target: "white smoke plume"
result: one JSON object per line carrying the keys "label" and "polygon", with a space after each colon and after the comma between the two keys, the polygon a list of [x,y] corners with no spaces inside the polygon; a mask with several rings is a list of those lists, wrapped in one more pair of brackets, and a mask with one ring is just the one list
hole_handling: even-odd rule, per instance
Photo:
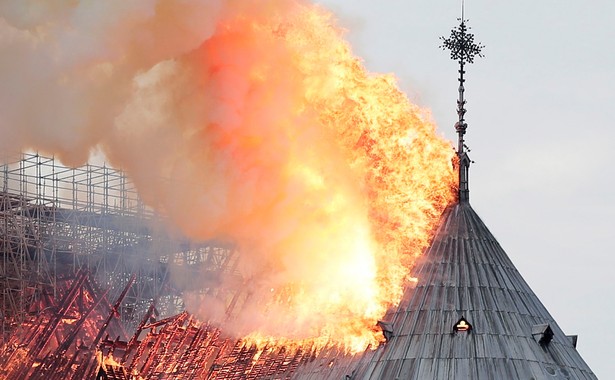
{"label": "white smoke plume", "polygon": [[[89,1],[3,0],[0,7],[0,152],[31,149],[53,154],[69,165],[83,164],[94,150],[101,149],[113,166],[126,170],[144,201],[169,218],[184,234],[195,239],[223,239],[235,242],[242,255],[240,269],[255,296],[238,318],[244,331],[303,338],[338,332],[346,336],[366,325],[373,325],[390,304],[400,299],[402,283],[409,271],[409,261],[425,245],[434,220],[452,196],[451,146],[436,136],[425,112],[410,104],[396,88],[393,77],[369,75],[353,55],[328,12],[301,0],[119,0]],[[192,301],[188,307],[206,318],[213,305]]]}
{"label": "white smoke plume", "polygon": [[115,118],[121,113],[132,91],[134,77],[162,61],[171,59],[194,49],[213,33],[216,20],[223,8],[220,1],[139,1],[5,0],[0,3],[0,47],[2,55],[0,62],[0,130],[3,136],[0,149],[33,148],[57,154],[67,164],[83,164],[87,159],[91,149],[112,133]]}

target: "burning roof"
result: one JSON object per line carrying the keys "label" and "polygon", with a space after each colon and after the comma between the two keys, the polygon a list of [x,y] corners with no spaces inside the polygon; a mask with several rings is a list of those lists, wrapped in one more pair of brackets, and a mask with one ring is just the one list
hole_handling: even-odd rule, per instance
{"label": "burning roof", "polygon": [[[126,197],[126,178],[106,166],[77,170],[55,165],[54,160],[33,155],[34,165],[3,164],[2,215],[2,304],[11,323],[0,350],[1,375],[9,379],[103,379],[178,378],[244,379],[405,378],[539,377],[545,374],[594,378],[590,371],[468,204],[468,171],[470,160],[465,152],[464,63],[481,52],[463,25],[444,44],[460,62],[457,158],[449,143],[437,134],[428,112],[409,102],[390,75],[370,74],[353,54],[327,11],[306,1],[174,2],[164,0],[142,3],[112,2],[104,9],[96,2],[67,2],[44,6],[32,16],[16,1],[7,2],[0,24],[0,50],[10,70],[0,72],[0,97],[13,100],[0,121],[0,131],[12,148],[35,148],[59,155],[66,163],[81,164],[92,149],[99,149],[114,166],[123,168],[140,197]],[[164,222],[164,230],[186,238],[175,245],[155,244],[154,232],[133,221],[145,208]],[[232,240],[233,248],[191,246],[192,241]],[[123,316],[130,316],[135,332],[125,332]]]}
{"label": "burning roof", "polygon": [[[40,149],[73,166],[83,163],[91,151],[100,152],[114,168],[122,168],[143,204],[163,219],[168,229],[193,241],[231,240],[238,259],[237,271],[246,291],[235,311],[233,331],[260,344],[277,341],[336,343],[357,352],[384,339],[380,331],[374,327],[387,308],[398,303],[413,263],[427,245],[440,213],[454,197],[455,175],[451,163],[455,151],[437,132],[428,111],[410,102],[391,75],[371,74],[352,52],[331,12],[304,0],[187,2],[159,0],[143,3],[108,2],[104,8],[88,1],[35,7],[39,12],[31,13],[22,2],[10,0],[0,7],[0,33],[12,37],[0,40],[0,50],[10,70],[0,71],[0,98],[22,105],[4,113],[0,130],[11,142],[11,149]],[[66,242],[67,258],[96,257],[104,245],[116,238],[140,248],[150,243],[121,232],[124,215],[113,215],[121,205],[110,204],[105,189],[122,187],[107,183],[110,168],[105,165],[95,171],[76,187],[60,188],[54,182],[65,179],[72,169],[52,166],[51,173],[37,173],[32,191],[51,206],[56,224],[67,219],[85,234],[90,227],[97,239]],[[236,286],[237,276],[216,276],[199,269],[172,271],[173,285],[194,290],[183,306],[203,320],[224,321],[229,297],[214,295],[216,289]],[[78,212],[57,209],[60,199],[92,194],[103,191],[91,198],[73,200]],[[88,210],[101,196],[108,209]],[[119,260],[134,256],[119,254]]]}
{"label": "burning roof", "polygon": [[[122,302],[122,295],[112,307],[105,298],[106,292],[96,291],[87,272],[80,272],[74,279],[65,281],[59,289],[61,296],[59,300],[50,299],[51,304],[45,306],[43,310],[29,317],[20,327],[16,328],[8,341],[0,347],[0,378],[9,380],[25,378],[30,379],[146,379],[153,378],[176,379],[242,379],[287,378],[302,364],[314,359],[317,353],[316,348],[302,347],[257,347],[246,342],[226,336],[216,327],[198,321],[186,312],[160,320],[155,320],[153,303],[133,334],[126,334],[116,315],[116,306]],[[128,283],[126,290],[133,284]]]}
{"label": "burning roof", "polygon": [[115,315],[122,296],[112,306],[105,296],[106,292],[97,289],[86,272],[80,272],[74,279],[64,281],[60,288],[59,301],[52,298],[37,307],[42,310],[29,317],[0,349],[1,376],[7,379],[32,378],[84,379],[99,376],[109,379],[338,379],[347,376],[354,379],[385,379],[399,377],[413,379],[490,377],[507,378],[544,377],[559,373],[563,378],[596,379],[576,350],[572,340],[564,334],[518,272],[498,243],[466,201],[449,206],[443,215],[437,235],[416,268],[418,282],[409,284],[400,306],[388,313],[381,325],[388,333],[387,342],[354,354],[337,345],[260,345],[228,335],[223,329],[197,319],[186,311],[157,321],[154,303],[150,306],[133,334],[127,334]]}

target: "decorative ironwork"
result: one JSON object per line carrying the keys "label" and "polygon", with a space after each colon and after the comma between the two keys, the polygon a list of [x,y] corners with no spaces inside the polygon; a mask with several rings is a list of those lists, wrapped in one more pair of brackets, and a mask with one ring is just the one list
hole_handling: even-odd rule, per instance
{"label": "decorative ironwork", "polygon": [[463,66],[467,63],[473,63],[476,56],[483,57],[482,52],[484,45],[474,42],[474,35],[468,32],[470,28],[466,25],[467,20],[463,19],[463,6],[462,9],[462,18],[458,19],[460,23],[458,27],[452,30],[449,38],[439,37],[443,42],[440,48],[446,50],[450,50],[451,58],[459,62],[459,82],[457,106],[458,122],[454,125],[458,135],[458,146],[457,151],[459,170],[459,202],[465,202],[469,201],[469,195],[468,174],[471,161],[466,152],[466,148],[464,137],[467,127],[465,120],[465,114],[466,112],[464,94],[465,90],[464,85],[465,80],[464,77],[465,71]]}
{"label": "decorative ironwork", "polygon": [[467,20],[459,19],[460,25],[456,28],[452,30],[449,38],[439,37],[443,42],[440,48],[451,51],[451,59],[463,62],[474,63],[474,56],[484,57],[482,54],[482,50],[485,46],[480,43],[475,43],[473,34],[468,32],[470,28],[466,25]]}

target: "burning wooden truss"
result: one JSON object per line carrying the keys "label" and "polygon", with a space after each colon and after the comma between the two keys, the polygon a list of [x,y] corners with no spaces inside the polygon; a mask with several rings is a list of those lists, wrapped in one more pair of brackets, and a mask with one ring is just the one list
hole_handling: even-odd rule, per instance
{"label": "burning wooden truss", "polygon": [[199,322],[186,312],[157,320],[158,311],[153,301],[132,334],[127,333],[119,317],[119,308],[134,283],[134,275],[112,305],[108,297],[108,290],[98,289],[88,272],[83,269],[72,279],[58,280],[58,292],[61,296],[59,301],[51,297],[43,297],[36,307],[40,311],[27,317],[0,348],[0,379],[43,379],[47,380],[74,379],[258,379],[266,378],[286,379],[303,363],[313,360],[316,354],[316,349],[257,348],[247,345],[232,337],[224,336],[218,328]]}
{"label": "burning wooden truss", "polygon": [[[107,298],[108,292],[99,290],[86,271],[80,271],[73,279],[57,280],[58,290],[62,297],[58,300],[48,294],[31,307],[39,311],[28,316],[15,329],[0,351],[0,378],[16,379],[23,378],[74,378],[83,374],[93,355],[91,348],[97,346],[104,332],[126,336],[126,332],[120,322],[112,317],[118,313],[118,307],[135,278],[133,277],[113,307],[109,303]],[[70,371],[76,365],[83,369],[76,374]]]}
{"label": "burning wooden truss", "polygon": [[[168,281],[173,268],[211,274],[211,278],[235,273],[236,255],[231,247],[215,242],[194,243],[181,238],[171,238],[160,225],[160,219],[139,199],[133,186],[122,173],[108,167],[88,165],[81,168],[68,168],[57,165],[53,159],[34,154],[23,154],[19,160],[0,166],[0,342],[6,339],[14,326],[25,320],[32,307],[48,295],[57,296],[59,279],[71,277],[83,268],[88,270],[102,288],[109,288],[109,298],[117,297],[130,277],[135,273],[136,279],[119,310],[121,319],[133,327],[154,298],[158,298],[158,309],[162,314],[173,315],[183,310],[182,289],[176,289]],[[222,291],[213,283],[208,288],[197,290],[210,294]],[[233,298],[232,293],[224,298]]]}
{"label": "burning wooden truss", "polygon": [[[53,159],[34,154],[22,154],[19,159],[0,167],[0,378],[18,379],[46,377],[83,379],[100,368],[116,368],[106,358],[111,351],[127,374],[162,371],[161,363],[166,363],[164,371],[187,373],[186,364],[172,370],[165,353],[174,344],[173,355],[179,355],[178,342],[188,343],[185,363],[195,363],[197,350],[199,368],[207,367],[211,373],[223,373],[229,368],[258,367],[254,349],[237,345],[233,340],[221,339],[219,331],[199,324],[183,313],[183,294],[187,291],[218,298],[227,304],[227,314],[245,296],[239,290],[219,287],[219,278],[234,279],[231,283],[243,283],[236,271],[237,257],[232,247],[216,242],[194,243],[181,238],[171,238],[156,221],[160,219],[140,201],[133,186],[122,173],[107,167],[90,165],[80,168],[68,168],[57,165]],[[212,280],[198,284],[198,288],[179,288],[169,280],[173,270],[197,273]],[[289,353],[279,366],[290,367],[306,356],[301,353]],[[122,342],[126,342],[125,352],[118,356]],[[151,323],[150,318],[162,318],[163,322]],[[142,340],[139,334],[143,331],[150,331]],[[230,360],[239,357],[252,359]],[[119,338],[107,339],[106,335]]]}

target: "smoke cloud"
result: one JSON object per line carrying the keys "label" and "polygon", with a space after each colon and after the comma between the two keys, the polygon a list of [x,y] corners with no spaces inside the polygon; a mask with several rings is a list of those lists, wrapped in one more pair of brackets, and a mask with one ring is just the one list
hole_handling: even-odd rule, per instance
{"label": "smoke cloud", "polygon": [[[67,165],[83,164],[94,150],[101,149],[112,165],[124,170],[135,183],[143,200],[193,239],[223,239],[235,242],[241,258],[239,268],[250,294],[231,323],[242,334],[258,333],[264,336],[295,338],[326,336],[347,343],[381,318],[387,307],[398,301],[413,260],[425,245],[439,213],[453,197],[452,148],[436,134],[428,113],[411,104],[395,85],[394,77],[369,74],[352,54],[329,12],[302,0],[235,0],[221,1],[171,0],[41,1],[7,0],[0,3],[0,120],[0,152],[29,149],[55,154]],[[220,317],[226,300],[194,298],[189,298],[188,309],[205,318]]]}

